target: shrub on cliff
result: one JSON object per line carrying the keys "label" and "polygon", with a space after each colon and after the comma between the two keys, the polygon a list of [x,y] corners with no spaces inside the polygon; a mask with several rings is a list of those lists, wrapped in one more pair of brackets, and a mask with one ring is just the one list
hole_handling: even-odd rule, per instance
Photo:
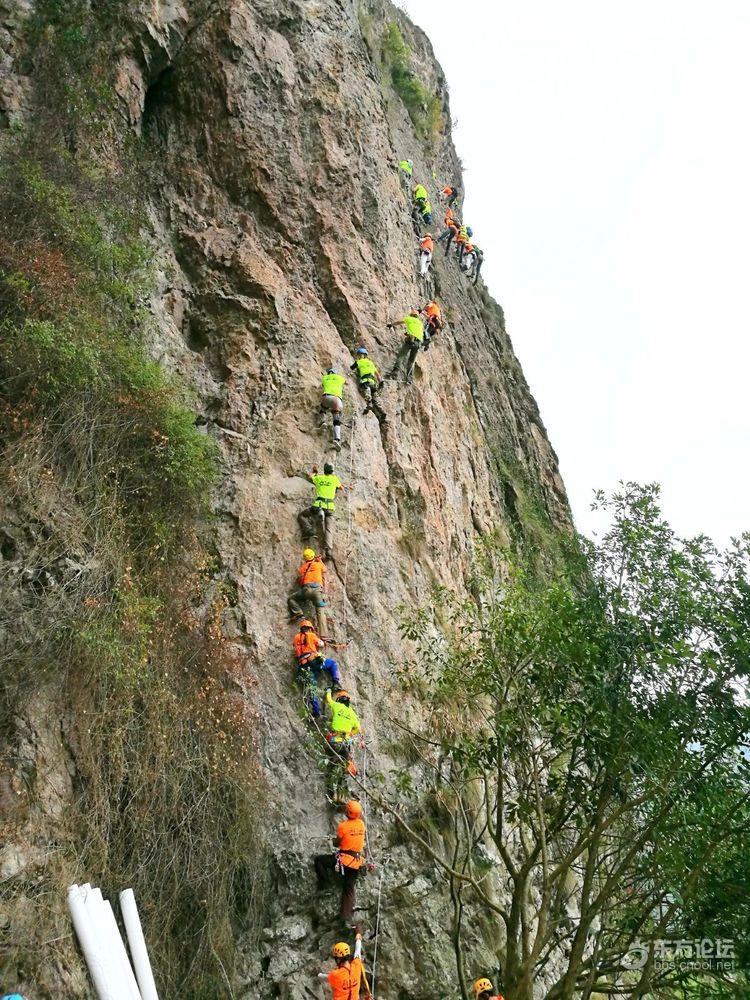
{"label": "shrub on cliff", "polygon": [[440,100],[436,95],[429,92],[413,70],[411,64],[412,54],[396,22],[390,21],[387,26],[382,38],[382,54],[392,85],[407,109],[417,134],[420,138],[433,143],[442,129],[442,108]]}
{"label": "shrub on cliff", "polygon": [[[407,623],[406,634],[418,643],[422,654],[403,682],[416,685],[431,707],[429,731],[404,736],[432,780],[432,793],[420,811],[436,810],[447,839],[445,855],[391,801],[378,796],[404,832],[419,843],[445,873],[454,899],[456,959],[465,997],[474,927],[463,921],[463,906],[472,901],[497,923],[497,952],[503,954],[503,994],[510,1000],[530,1000],[543,975],[549,999],[617,992],[618,996],[666,995],[689,985],[695,996],[741,992],[750,953],[746,893],[738,888],[750,825],[750,707],[745,696],[750,656],[750,536],[719,553],[707,538],[679,539],[660,515],[657,489],[630,486],[600,503],[612,515],[612,526],[600,542],[570,553],[566,571],[547,577],[508,566],[490,548],[482,554],[474,598],[458,603],[446,595]],[[671,955],[673,942],[710,942],[714,961],[697,976],[685,954]]]}
{"label": "shrub on cliff", "polygon": [[[112,891],[133,883],[147,925],[157,978],[166,996],[201,997],[224,995],[235,956],[234,933],[259,918],[265,875],[265,853],[259,823],[264,791],[244,702],[235,695],[233,683],[253,684],[220,626],[227,599],[211,554],[210,492],[218,476],[216,449],[197,423],[186,387],[147,355],[152,267],[146,220],[137,207],[144,180],[138,147],[121,141],[112,108],[103,31],[117,5],[38,3],[31,22],[37,100],[33,116],[5,140],[0,191],[0,492],[14,536],[12,559],[1,564],[0,758],[12,774],[28,714],[41,705],[58,720],[74,769],[72,802],[43,831],[57,844],[45,867],[20,870],[5,888],[7,897],[30,897],[37,919],[28,936],[4,951],[0,979],[34,982],[51,899],[61,911],[67,883],[90,876]],[[39,835],[23,825],[36,805],[23,790],[11,816],[21,840]]]}

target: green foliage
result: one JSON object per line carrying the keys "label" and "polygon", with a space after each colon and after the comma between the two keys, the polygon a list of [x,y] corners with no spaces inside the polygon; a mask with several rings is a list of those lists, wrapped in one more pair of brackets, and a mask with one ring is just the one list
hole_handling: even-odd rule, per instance
{"label": "green foliage", "polygon": [[29,319],[17,327],[7,321],[0,327],[0,369],[8,412],[15,415],[33,404],[35,420],[48,418],[69,428],[60,462],[88,462],[100,470],[106,454],[109,466],[102,482],[91,482],[92,491],[106,489],[107,481],[115,488],[135,545],[142,546],[153,542],[156,524],[162,534],[166,524],[175,532],[188,516],[205,508],[215,476],[214,445],[196,428],[194,415],[185,407],[183,390],[161,367],[147,360],[138,344],[78,327],[56,326],[52,321]]}
{"label": "green foliage", "polygon": [[[64,886],[93,871],[109,891],[133,883],[149,932],[157,979],[164,995],[198,999],[231,995],[236,932],[257,930],[266,892],[267,856],[261,832],[264,788],[251,735],[258,726],[232,685],[240,670],[236,653],[222,634],[221,615],[229,597],[211,590],[217,562],[206,553],[210,494],[218,473],[216,448],[198,426],[185,386],[147,355],[152,268],[143,204],[142,150],[121,135],[109,77],[112,30],[122,3],[40,0],[28,21],[35,99],[30,119],[5,139],[0,194],[0,491],[24,534],[21,548],[26,585],[18,572],[0,575],[0,631],[3,666],[0,687],[1,759],[13,769],[20,722],[33,698],[63,720],[75,770],[74,805],[49,825],[48,836],[59,846],[40,880],[21,871],[10,888],[39,904],[39,931],[4,954],[1,979],[22,968],[31,977],[43,944],[48,899],[64,899]],[[19,809],[37,806],[25,789]]]}
{"label": "green foliage", "polygon": [[74,135],[99,144],[104,137],[96,134],[103,131],[108,139],[111,134],[113,115],[116,111],[114,90],[109,80],[110,58],[113,47],[113,29],[118,26],[124,5],[118,0],[41,0],[35,4],[27,26],[27,47],[33,58],[33,72],[38,101],[38,118],[50,134],[64,136],[69,140]]}
{"label": "green foliage", "polygon": [[[750,736],[750,707],[746,698],[750,657],[750,535],[720,553],[707,538],[679,539],[660,515],[657,489],[629,484],[611,498],[597,498],[613,525],[597,545],[584,541],[568,552],[566,564],[542,575],[534,562],[527,568],[488,546],[481,554],[473,598],[462,603],[444,593],[405,624],[405,633],[417,642],[431,715],[436,788],[455,813],[456,854],[451,879],[463,879],[482,903],[502,917],[508,930],[505,948],[505,995],[520,997],[538,972],[537,954],[566,954],[567,967],[546,993],[550,998],[574,996],[587,984],[607,992],[615,979],[623,995],[656,995],[691,978],[691,972],[679,966],[655,967],[652,956],[643,970],[629,971],[625,958],[634,941],[715,937],[733,939],[740,959],[750,951],[747,893],[737,887],[750,820],[750,766],[743,750]],[[486,893],[475,849],[490,842],[511,885],[511,904],[498,906]],[[573,891],[581,916],[572,922],[556,902]],[[530,938],[518,921],[519,910],[536,930]],[[536,886],[538,902],[529,903],[529,882]]]}
{"label": "green foliage", "polygon": [[32,160],[22,143],[0,175],[4,235],[0,242],[0,369],[6,406],[4,424],[6,440],[12,441],[14,429],[28,430],[29,423],[46,420],[68,428],[60,455],[53,456],[52,466],[78,461],[91,467],[90,491],[114,490],[133,544],[143,552],[172,535],[177,541],[179,525],[205,507],[215,475],[214,446],[198,429],[186,395],[175,378],[147,358],[141,345],[147,316],[142,304],[149,290],[151,252],[122,202],[93,198],[99,190],[88,174],[63,157],[50,155],[41,162]]}
{"label": "green foliage", "polygon": [[430,93],[411,68],[411,50],[405,41],[398,25],[395,21],[390,21],[387,26],[382,38],[382,52],[392,85],[406,107],[418,136],[432,145],[443,130],[442,105],[437,95]]}

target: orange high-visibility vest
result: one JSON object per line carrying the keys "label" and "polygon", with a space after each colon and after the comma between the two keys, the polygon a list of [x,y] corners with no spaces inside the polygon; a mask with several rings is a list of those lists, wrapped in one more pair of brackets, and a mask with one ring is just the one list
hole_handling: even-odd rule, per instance
{"label": "orange high-visibility vest", "polygon": [[333,990],[333,1000],[359,1000],[360,994],[360,985],[362,976],[363,966],[360,959],[355,958],[332,971],[328,975],[328,981]]}
{"label": "orange high-visibility vest", "polygon": [[301,586],[312,583],[316,583],[322,586],[325,572],[325,567],[321,559],[316,557],[315,559],[305,561],[299,568],[298,573],[299,582]]}
{"label": "orange high-visibility vest", "polygon": [[313,656],[317,654],[324,645],[323,641],[312,631],[298,633],[294,638],[294,646],[296,655],[300,663],[304,663]]}
{"label": "orange high-visibility vest", "polygon": [[364,862],[362,855],[365,837],[365,824],[361,818],[344,821],[338,825],[339,853],[342,864],[346,867],[357,869],[361,867]]}

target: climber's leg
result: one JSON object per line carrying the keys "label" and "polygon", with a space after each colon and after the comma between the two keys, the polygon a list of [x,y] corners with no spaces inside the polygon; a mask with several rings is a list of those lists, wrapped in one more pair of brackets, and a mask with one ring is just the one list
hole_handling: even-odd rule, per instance
{"label": "climber's leg", "polygon": [[[350,741],[334,738],[331,733],[327,737],[327,748],[330,755],[330,761],[328,771],[328,783],[329,793],[334,801],[345,800],[348,793],[347,776],[350,766],[352,766]],[[355,767],[353,773],[357,773]]]}
{"label": "climber's leg", "polygon": [[321,854],[314,857],[313,862],[319,888],[323,888],[329,885],[336,873],[336,856],[332,854]]}
{"label": "climber's leg", "polygon": [[307,542],[316,542],[318,538],[319,524],[320,524],[319,509],[314,505],[299,512],[297,516],[298,522],[303,540]]}
{"label": "climber's leg", "polygon": [[392,378],[396,377],[401,367],[402,360],[406,358],[409,353],[411,345],[409,340],[405,340],[397,353],[392,366],[388,374]]}
{"label": "climber's leg", "polygon": [[346,921],[352,920],[355,903],[355,896],[356,884],[359,874],[360,869],[344,866],[343,871],[343,880],[340,915]]}
{"label": "climber's leg", "polygon": [[374,390],[371,399],[370,408],[380,423],[386,420],[386,413],[377,401],[375,392]]}
{"label": "climber's leg", "polygon": [[331,556],[333,549],[333,511],[325,510],[323,512],[323,529],[325,545],[325,552],[327,556]]}
{"label": "climber's leg", "polygon": [[303,616],[304,613],[302,607],[300,606],[300,602],[305,599],[305,588],[301,588],[288,597],[288,608],[291,619]]}
{"label": "climber's leg", "polygon": [[341,444],[341,417],[340,413],[334,413],[333,418],[333,443],[337,450],[340,450]]}
{"label": "climber's leg", "polygon": [[363,412],[366,414],[371,411],[373,399],[372,396],[372,385],[367,382],[360,382],[359,385],[360,391],[367,404]]}
{"label": "climber's leg", "polygon": [[447,237],[447,241],[445,251],[445,257],[447,257],[450,251],[451,245],[455,235],[455,230],[451,228],[447,232],[442,235]]}
{"label": "climber's leg", "polygon": [[326,610],[327,603],[320,587],[316,587],[309,588],[310,600],[314,603],[316,610],[316,617],[319,635],[323,636],[327,635],[327,615]]}
{"label": "climber's leg", "polygon": [[321,709],[320,700],[318,696],[319,692],[319,679],[322,668],[322,662],[318,660],[311,666],[310,673],[310,685],[309,689],[310,703],[313,716],[317,719],[321,714]]}
{"label": "climber's leg", "polygon": [[421,343],[415,340],[409,347],[406,369],[406,379],[407,383],[411,382],[418,353]]}
{"label": "climber's leg", "polygon": [[318,413],[318,423],[320,427],[324,426],[326,421],[326,415],[330,408],[329,402],[332,397],[330,395],[324,394],[321,401]]}
{"label": "climber's leg", "polygon": [[341,677],[337,662],[334,660],[329,661],[333,664],[329,671],[333,685],[338,688],[340,685]]}
{"label": "climber's leg", "polygon": [[423,278],[426,276],[429,270],[432,258],[432,253],[428,250],[426,250],[421,252],[420,261],[420,274]]}

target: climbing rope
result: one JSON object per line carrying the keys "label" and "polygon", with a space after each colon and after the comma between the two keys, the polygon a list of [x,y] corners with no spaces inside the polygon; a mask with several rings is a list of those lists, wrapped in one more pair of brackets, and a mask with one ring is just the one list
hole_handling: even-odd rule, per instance
{"label": "climbing rope", "polygon": [[375,933],[375,943],[373,952],[371,992],[373,1000],[376,1000],[376,984],[377,962],[380,927],[381,905],[383,883],[386,869],[390,859],[385,859],[382,865],[379,879],[376,916]]}
{"label": "climbing rope", "polygon": [[363,815],[365,826],[365,854],[368,859],[370,856],[368,833],[369,826],[368,817],[368,805],[367,782],[367,763],[369,750],[367,742],[364,743],[363,768],[362,790],[363,804]]}
{"label": "climbing rope", "polygon": [[347,493],[347,530],[345,548],[345,557],[342,575],[343,599],[343,625],[344,639],[347,643],[347,648],[344,653],[347,669],[351,671],[356,682],[356,671],[349,660],[348,651],[349,634],[348,625],[349,619],[348,615],[349,599],[347,587],[349,562],[351,554],[351,542],[353,527],[354,462],[355,446],[358,427],[358,420],[356,410],[353,415],[350,445],[349,482],[350,487]]}

